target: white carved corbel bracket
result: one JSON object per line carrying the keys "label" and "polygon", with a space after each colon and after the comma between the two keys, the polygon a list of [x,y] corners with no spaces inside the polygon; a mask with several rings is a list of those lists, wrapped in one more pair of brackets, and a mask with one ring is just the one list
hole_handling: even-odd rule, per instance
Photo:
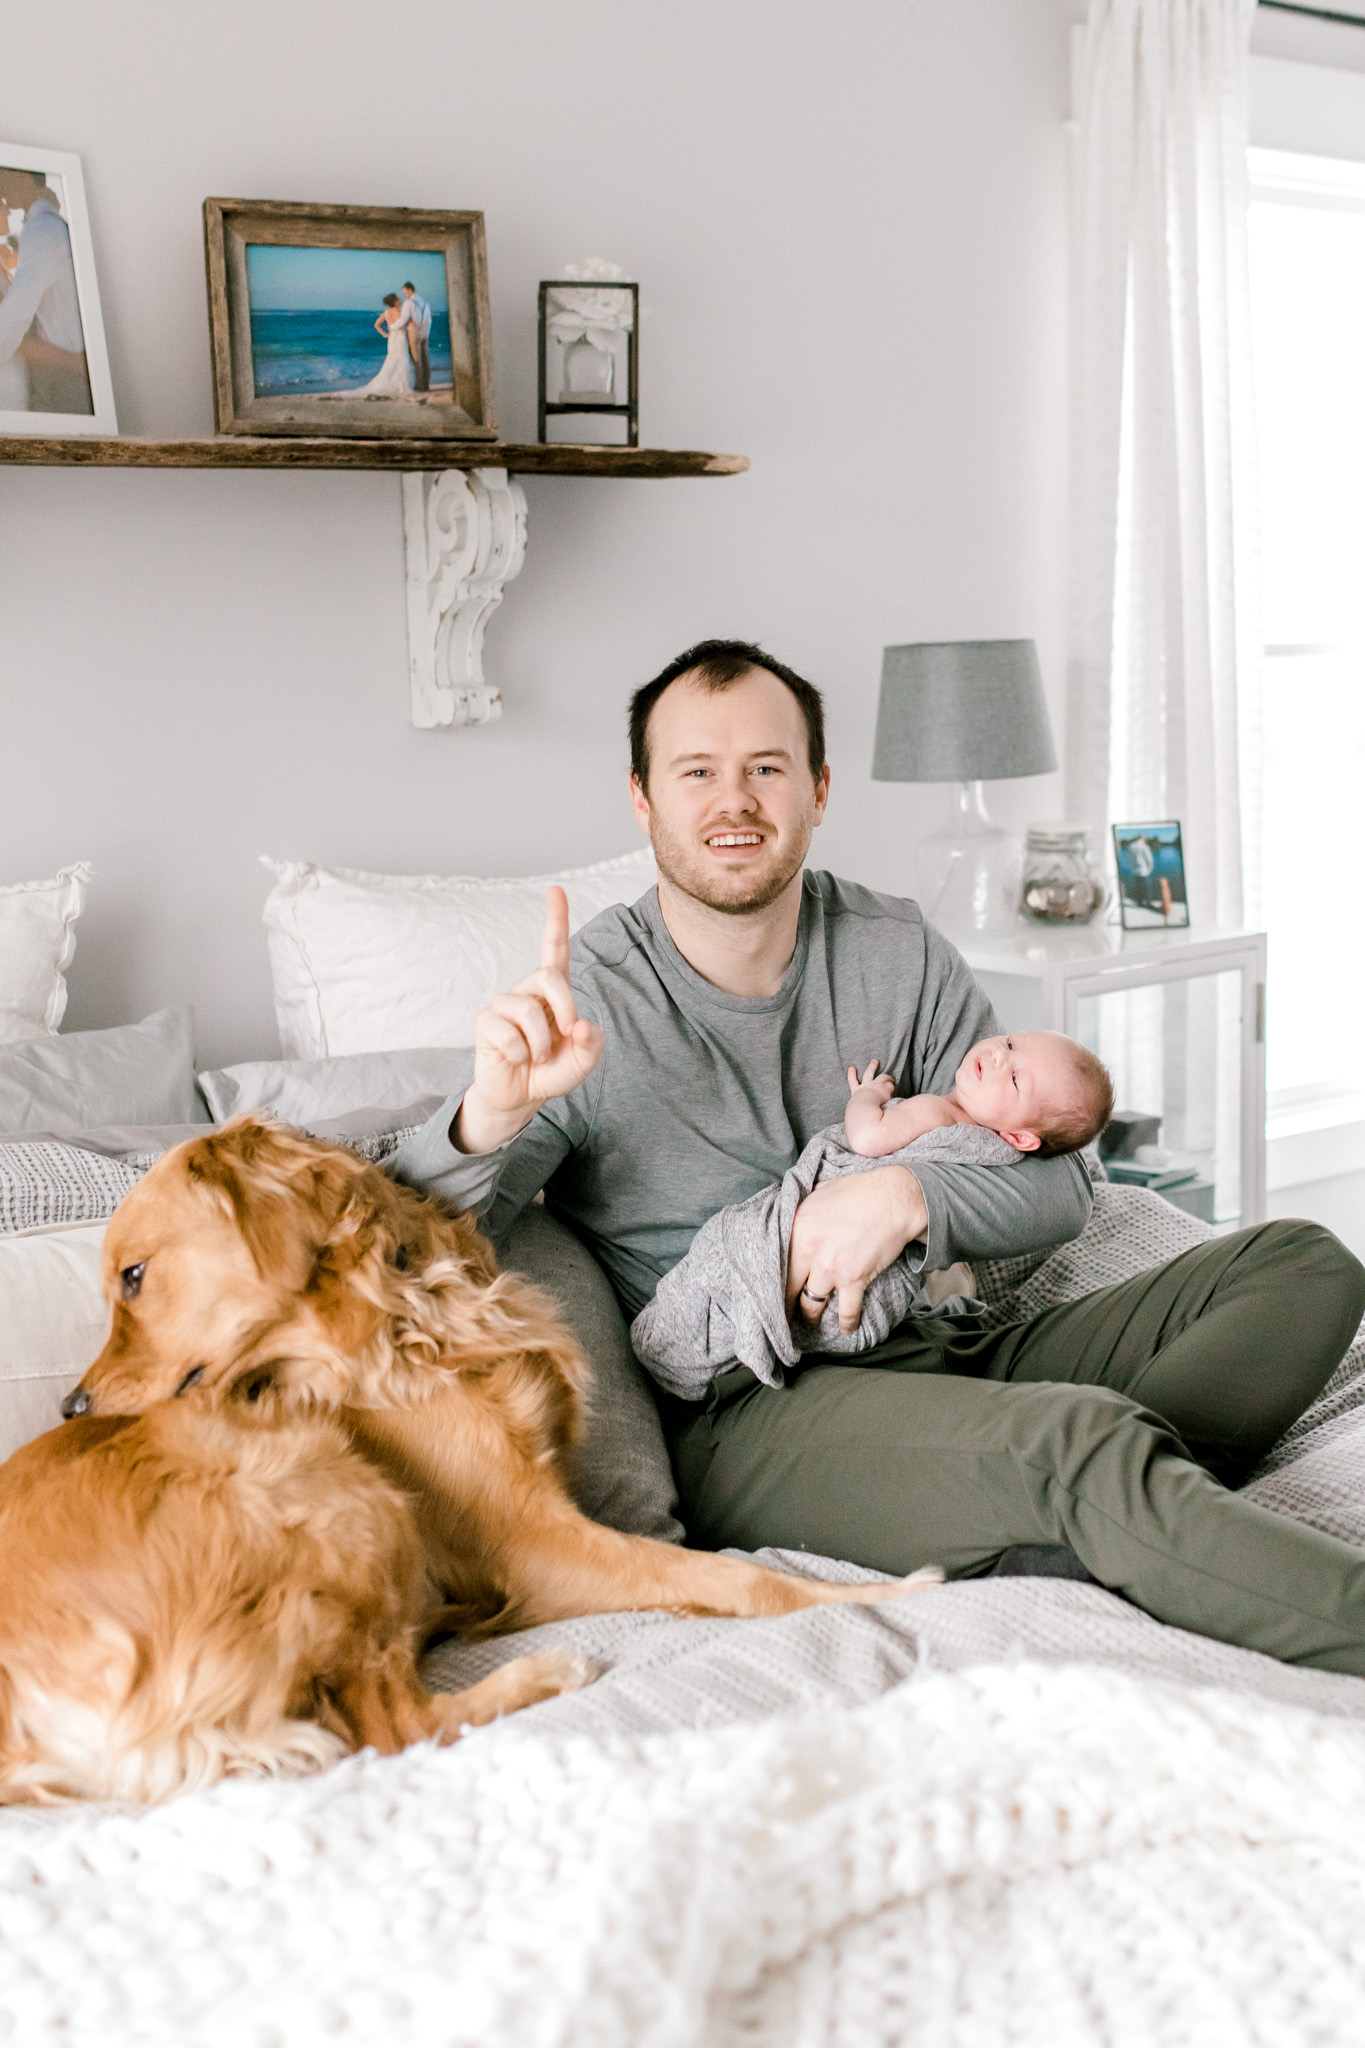
{"label": "white carved corbel bracket", "polygon": [[501,602],[505,585],[519,573],[526,550],[526,501],[521,487],[501,467],[468,471],[408,472],[402,478],[407,575],[408,629],[413,723],[420,727],[485,724],[501,716],[501,693],[485,682],[482,663],[483,638],[488,619]]}

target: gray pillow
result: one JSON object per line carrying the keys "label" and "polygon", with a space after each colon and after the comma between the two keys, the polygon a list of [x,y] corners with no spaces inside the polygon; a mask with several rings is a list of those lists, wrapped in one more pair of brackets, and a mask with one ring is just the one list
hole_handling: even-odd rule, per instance
{"label": "gray pillow", "polygon": [[606,1276],[586,1248],[541,1206],[533,1204],[519,1215],[497,1247],[505,1268],[520,1272],[553,1295],[593,1371],[593,1394],[585,1431],[575,1454],[570,1487],[581,1511],[596,1521],[624,1532],[681,1544],[686,1536],[678,1517],[676,1488],[662,1429],[646,1379],[630,1348],[625,1321]]}
{"label": "gray pillow", "polygon": [[135,1025],[51,1036],[0,1046],[0,1134],[76,1132],[104,1125],[204,1124],[208,1120],[195,1084],[193,1053],[193,1011],[187,1008],[161,1011]]}
{"label": "gray pillow", "polygon": [[443,1101],[466,1077],[471,1055],[467,1049],[438,1048],[401,1050],[311,1059],[249,1062],[198,1075],[199,1085],[216,1122],[246,1111],[260,1110],[289,1123],[313,1129],[319,1121],[342,1118],[355,1111],[400,1108],[428,1095]]}

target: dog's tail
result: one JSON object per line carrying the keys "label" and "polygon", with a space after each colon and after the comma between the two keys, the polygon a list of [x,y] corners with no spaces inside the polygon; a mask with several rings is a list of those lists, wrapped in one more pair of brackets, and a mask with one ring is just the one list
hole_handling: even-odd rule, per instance
{"label": "dog's tail", "polygon": [[106,1749],[45,1755],[36,1744],[11,1745],[0,1736],[0,1805],[57,1805],[95,1800],[154,1805],[209,1787],[230,1776],[297,1777],[325,1771],[348,1752],[348,1744],[316,1723],[285,1719],[273,1728],[253,1732],[249,1740],[236,1739],[228,1729],[200,1728],[181,1736],[124,1748],[112,1742]]}
{"label": "dog's tail", "polygon": [[350,1745],[316,1722],[282,1716],[264,1725],[232,1727],[193,1712],[170,1715],[160,1726],[134,1725],[126,1704],[109,1712],[108,1703],[91,1697],[56,1696],[46,1689],[27,1695],[12,1673],[0,1665],[0,1806],[102,1801],[157,1804],[235,1776],[297,1777],[325,1770],[347,1753]]}
{"label": "dog's tail", "polygon": [[196,1726],[112,1755],[105,1761],[110,1790],[77,1795],[155,1804],[213,1785],[224,1778],[241,1776],[291,1778],[313,1774],[329,1768],[348,1752],[349,1745],[314,1721],[282,1718],[273,1725],[246,1733],[216,1726]]}

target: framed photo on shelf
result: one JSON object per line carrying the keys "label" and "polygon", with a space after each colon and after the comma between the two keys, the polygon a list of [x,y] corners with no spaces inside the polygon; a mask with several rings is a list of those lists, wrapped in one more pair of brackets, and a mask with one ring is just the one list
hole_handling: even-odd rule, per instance
{"label": "framed photo on shelf", "polygon": [[291,435],[497,440],[483,215],[479,213],[209,198],[203,206],[216,429],[220,434]]}
{"label": "framed photo on shelf", "polygon": [[0,435],[113,437],[117,427],[79,156],[68,152],[0,142]]}
{"label": "framed photo on shelf", "polygon": [[1189,927],[1190,922],[1180,825],[1178,821],[1113,825],[1122,928],[1129,930]]}

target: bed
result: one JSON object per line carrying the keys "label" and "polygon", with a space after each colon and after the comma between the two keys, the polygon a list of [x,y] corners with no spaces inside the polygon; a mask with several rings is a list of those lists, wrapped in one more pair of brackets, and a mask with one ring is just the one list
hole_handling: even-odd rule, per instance
{"label": "bed", "polygon": [[[580,2048],[872,2048],[872,2044],[1358,2043],[1365,1963],[1365,1682],[1293,1668],[1165,1627],[1097,1587],[1062,1578],[993,1576],[872,1608],[817,1608],[771,1621],[683,1620],[656,1614],[588,1618],[479,1645],[444,1643],[426,1659],[428,1682],[454,1690],[525,1649],[570,1644],[596,1661],[597,1682],[440,1750],[358,1757],[314,1780],[230,1783],[147,1814],[107,1808],[0,1813],[0,2044],[284,2048],[316,2042]],[[441,1090],[438,1060],[414,1097],[408,1070],[313,1057],[199,1079],[190,1120],[24,1132],[0,1144],[0,1450],[48,1426],[103,1334],[96,1273],[104,1219],[164,1145],[236,1108],[263,1106],[381,1160]],[[595,1365],[597,1413],[574,1483],[584,1507],[619,1526],[679,1536],[663,1442],[610,1291],[585,1251],[541,1209],[530,1210],[502,1253],[556,1293]],[[976,1284],[996,1315],[1024,1314],[1134,1274],[1202,1239],[1205,1227],[1147,1192],[1101,1185],[1086,1234],[1048,1257],[977,1269]],[[1357,1341],[1326,1391],[1250,1482],[1256,1499],[1365,1547],[1365,1342]],[[766,1553],[766,1561],[820,1578],[861,1575],[845,1561]],[[352,1084],[391,1099],[340,1109]],[[186,1107],[180,1066],[164,1100]],[[158,1059],[182,1041],[159,1026]]]}

